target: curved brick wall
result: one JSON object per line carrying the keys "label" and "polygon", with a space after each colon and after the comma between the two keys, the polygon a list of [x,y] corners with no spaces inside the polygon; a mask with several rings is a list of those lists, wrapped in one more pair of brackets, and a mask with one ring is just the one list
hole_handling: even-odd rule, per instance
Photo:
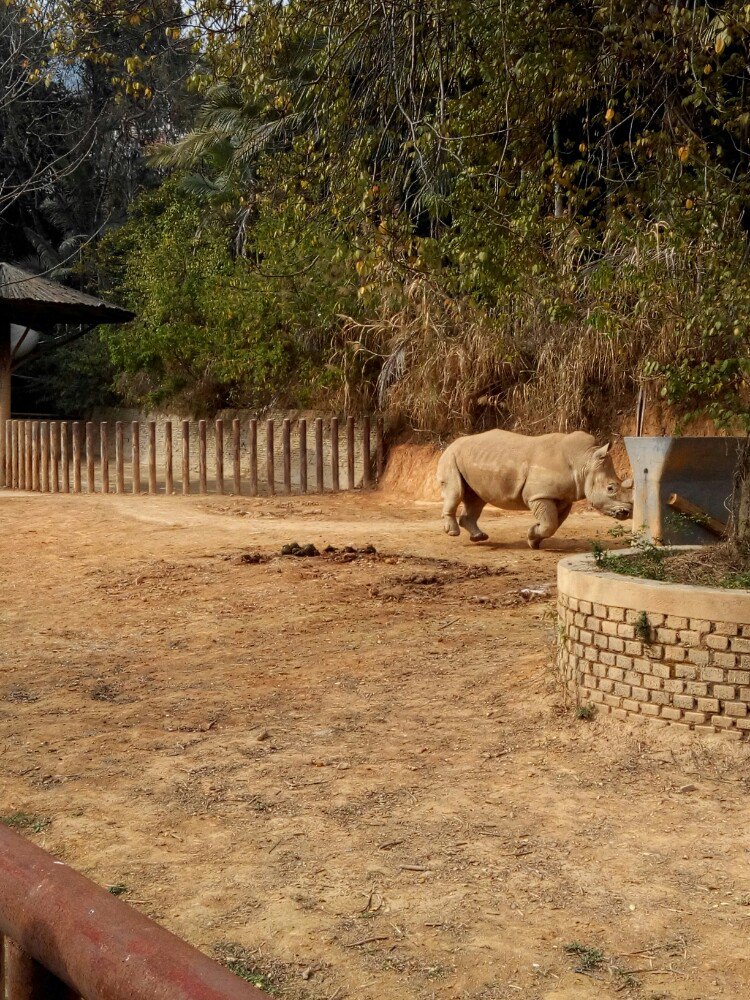
{"label": "curved brick wall", "polygon": [[[750,733],[750,592],[668,584],[600,572],[589,555],[563,559],[558,566],[560,637],[560,666],[569,689],[578,704],[594,703],[599,713],[610,713],[621,719],[635,716],[652,720],[658,724],[680,723],[702,732],[724,732],[737,740]],[[644,611],[649,624],[649,642],[639,633]]]}

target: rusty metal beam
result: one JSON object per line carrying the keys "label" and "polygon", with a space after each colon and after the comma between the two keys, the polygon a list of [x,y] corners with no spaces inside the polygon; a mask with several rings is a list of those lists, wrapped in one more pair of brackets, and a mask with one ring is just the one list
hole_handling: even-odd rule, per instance
{"label": "rusty metal beam", "polygon": [[[8,979],[12,975],[11,958],[20,950],[86,1000],[268,1000],[265,994],[234,976],[229,971],[16,833],[0,824],[0,934],[16,943],[8,951]],[[51,992],[43,994],[21,993],[16,995],[24,1000],[70,995]],[[16,996],[11,990],[7,995],[15,1000]]]}

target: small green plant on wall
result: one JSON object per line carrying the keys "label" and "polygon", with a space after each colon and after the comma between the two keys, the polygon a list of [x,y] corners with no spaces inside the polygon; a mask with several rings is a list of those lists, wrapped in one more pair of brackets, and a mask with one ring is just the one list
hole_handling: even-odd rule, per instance
{"label": "small green plant on wall", "polygon": [[635,636],[647,644],[650,644],[652,639],[652,631],[646,611],[641,611],[635,623]]}

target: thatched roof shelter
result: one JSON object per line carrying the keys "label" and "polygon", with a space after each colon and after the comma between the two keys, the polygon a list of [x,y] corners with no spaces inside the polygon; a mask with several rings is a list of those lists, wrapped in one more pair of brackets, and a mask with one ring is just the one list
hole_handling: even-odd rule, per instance
{"label": "thatched roof shelter", "polygon": [[[78,338],[95,326],[104,323],[116,324],[129,322],[136,317],[132,312],[88,294],[82,293],[44,277],[38,276],[7,263],[0,262],[0,486],[5,484],[5,424],[11,414],[11,373],[19,350],[28,334],[33,332],[35,340],[33,351],[25,353],[23,360],[28,360],[40,352],[53,349]],[[11,347],[14,327],[19,337],[16,347]],[[40,338],[39,334],[48,335],[57,330],[55,335]],[[67,331],[59,332],[59,327],[66,327]]]}
{"label": "thatched roof shelter", "polygon": [[46,331],[59,324],[72,324],[90,326],[106,323],[124,323],[136,318],[132,312],[97,298],[62,285],[47,278],[41,277],[9,264],[0,262],[0,322],[13,323]]}

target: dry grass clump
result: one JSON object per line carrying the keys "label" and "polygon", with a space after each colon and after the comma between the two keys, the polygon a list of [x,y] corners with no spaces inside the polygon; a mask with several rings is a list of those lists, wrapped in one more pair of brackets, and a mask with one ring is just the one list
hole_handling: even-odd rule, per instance
{"label": "dry grass clump", "polygon": [[676,583],[737,589],[750,589],[750,568],[747,562],[731,543],[723,543],[691,551],[667,555],[663,562],[666,580]]}
{"label": "dry grass clump", "polygon": [[[610,430],[617,424],[617,409],[629,403],[641,382],[646,358],[659,363],[673,360],[682,347],[676,324],[668,319],[669,301],[643,302],[629,310],[626,303],[596,305],[596,288],[579,290],[578,298],[560,309],[560,319],[549,321],[550,307],[541,295],[518,295],[492,314],[467,297],[451,298],[429,276],[416,276],[406,284],[397,307],[384,299],[375,317],[365,322],[346,317],[341,339],[356,344],[356,356],[373,361],[372,401],[399,425],[446,434],[471,431],[494,426],[519,427],[531,433],[577,429]],[[351,374],[354,383],[361,374],[361,366]],[[626,324],[617,318],[624,313],[630,315]]]}

